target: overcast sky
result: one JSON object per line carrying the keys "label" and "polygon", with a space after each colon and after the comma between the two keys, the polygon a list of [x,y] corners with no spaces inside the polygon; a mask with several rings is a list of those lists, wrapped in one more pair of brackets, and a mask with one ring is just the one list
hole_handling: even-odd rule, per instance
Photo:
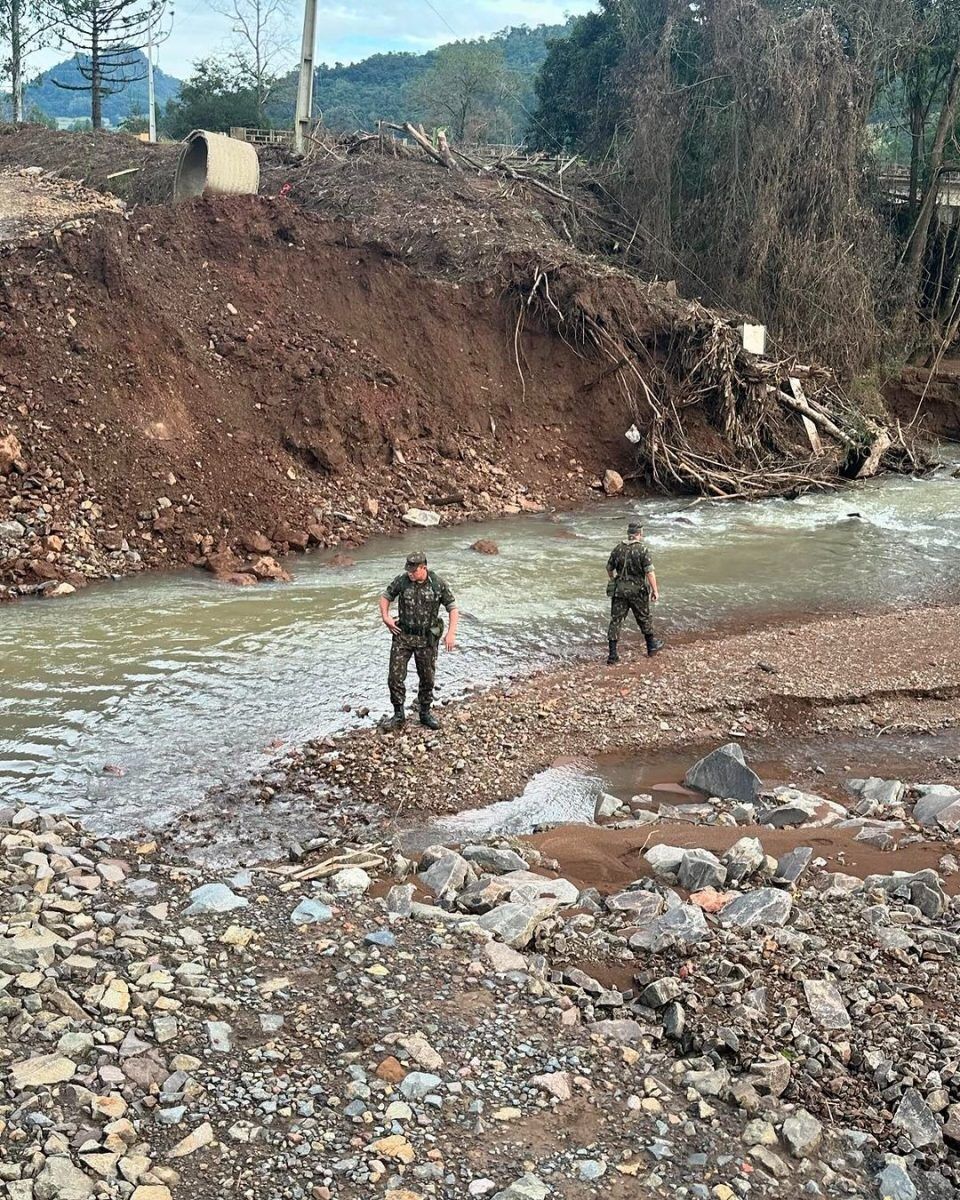
{"label": "overcast sky", "polygon": [[[562,22],[567,15],[585,12],[594,6],[590,0],[455,0],[347,0],[320,5],[316,56],[321,63],[352,62],[378,52],[397,50],[421,52],[451,40],[489,35],[510,25]],[[167,73],[183,78],[196,60],[220,53],[230,46],[231,20],[218,14],[209,0],[174,0],[175,12],[172,35],[159,49],[159,64]],[[288,0],[289,66],[298,58],[302,26],[302,0]],[[66,55],[48,50],[32,62],[34,69],[45,68]]]}

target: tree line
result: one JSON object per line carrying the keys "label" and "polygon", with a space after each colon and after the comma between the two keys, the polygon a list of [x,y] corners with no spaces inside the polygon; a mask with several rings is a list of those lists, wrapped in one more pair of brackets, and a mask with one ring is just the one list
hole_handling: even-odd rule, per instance
{"label": "tree line", "polygon": [[912,351],[930,360],[952,346],[960,329],[960,227],[945,187],[946,171],[960,167],[960,0],[836,0],[827,6],[796,0],[654,0],[600,0],[600,11],[578,19],[566,39],[553,43],[536,82],[538,102],[529,138],[543,148],[588,158],[600,193],[637,235],[620,249],[646,272],[674,278],[709,301],[755,314],[767,322],[784,347],[817,353],[849,376]]}
{"label": "tree line", "polygon": [[[535,104],[534,78],[552,40],[564,35],[565,25],[509,28],[487,39],[464,40],[423,54],[391,53],[374,55],[358,63],[317,67],[315,82],[315,110],[334,131],[372,127],[378,119],[401,121],[411,117],[447,127],[455,140],[521,140]],[[58,45],[75,53],[75,58],[43,76],[43,97],[54,91],[86,91],[93,128],[103,125],[105,101],[116,112],[115,98],[143,79],[146,63],[142,53],[149,40],[161,41],[169,26],[166,0],[0,0],[0,46],[5,47],[0,70],[9,79],[14,120],[24,120],[24,74],[31,55],[43,45]],[[232,41],[227,51],[197,61],[190,76],[160,112],[160,131],[178,139],[194,128],[226,129],[232,126],[289,127],[295,102],[297,45],[291,35],[296,25],[286,0],[211,0],[211,6],[228,18]],[[128,112],[124,127],[138,131],[147,126],[143,110]]]}

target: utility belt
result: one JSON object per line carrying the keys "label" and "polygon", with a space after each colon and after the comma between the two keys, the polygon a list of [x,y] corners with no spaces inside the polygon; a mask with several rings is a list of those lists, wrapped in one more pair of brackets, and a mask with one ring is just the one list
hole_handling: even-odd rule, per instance
{"label": "utility belt", "polygon": [[411,644],[425,646],[438,644],[443,633],[444,625],[441,619],[437,618],[429,627],[425,633],[422,628],[412,629],[400,623],[400,630],[402,637]]}
{"label": "utility belt", "polygon": [[606,592],[609,597],[618,596],[625,599],[634,599],[647,594],[649,590],[649,586],[646,580],[626,580],[618,578],[608,581]]}

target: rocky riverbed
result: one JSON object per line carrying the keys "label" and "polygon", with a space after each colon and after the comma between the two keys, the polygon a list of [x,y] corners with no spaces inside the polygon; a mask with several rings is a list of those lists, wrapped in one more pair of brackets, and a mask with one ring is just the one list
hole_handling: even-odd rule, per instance
{"label": "rocky riverbed", "polygon": [[[937,866],[898,873],[898,854],[886,853],[887,868],[864,877],[834,869],[812,848],[815,835],[852,817],[832,801],[796,791],[765,792],[730,747],[700,770],[702,785],[721,779],[726,796],[704,799],[700,813],[664,817],[638,804],[604,806],[602,836],[629,836],[659,828],[665,840],[635,842],[635,877],[611,889],[568,878],[544,839],[496,839],[457,848],[435,845],[414,861],[384,841],[361,845],[330,831],[320,853],[248,869],[197,867],[154,842],[117,843],[93,837],[72,821],[23,809],[0,812],[0,1102],[1,1182],[11,1200],[159,1199],[228,1196],[324,1199],[381,1195],[391,1200],[488,1195],[501,1200],[651,1195],[724,1200],[755,1196],[947,1197],[957,1194],[960,1141],[960,903],[953,898],[960,791],[941,784],[909,789],[897,780],[855,780],[848,789],[862,829],[888,828],[927,848]],[[722,853],[668,841],[682,827],[688,834],[726,828],[732,840]],[[800,842],[775,858],[763,846],[767,833],[795,830]]]}

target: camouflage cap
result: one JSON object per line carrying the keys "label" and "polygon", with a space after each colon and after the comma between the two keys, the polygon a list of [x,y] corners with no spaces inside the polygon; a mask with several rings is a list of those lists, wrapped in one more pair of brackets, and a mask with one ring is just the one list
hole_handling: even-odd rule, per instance
{"label": "camouflage cap", "polygon": [[416,551],[408,554],[405,565],[407,570],[412,570],[427,564],[426,554],[421,551]]}
{"label": "camouflage cap", "polygon": [[635,535],[643,532],[643,523],[635,520],[628,523],[627,531],[629,535]]}

